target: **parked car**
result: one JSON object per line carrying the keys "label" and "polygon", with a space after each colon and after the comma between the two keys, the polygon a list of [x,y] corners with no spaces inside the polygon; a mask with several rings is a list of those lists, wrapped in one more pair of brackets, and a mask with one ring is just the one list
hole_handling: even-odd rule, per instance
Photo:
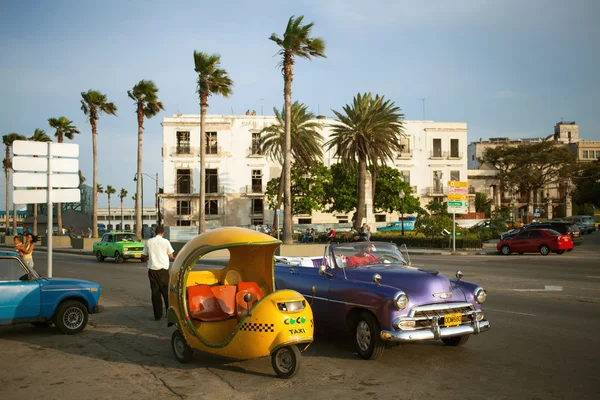
{"label": "parked car", "polygon": [[88,323],[88,314],[103,312],[103,307],[98,303],[102,288],[98,284],[82,280],[51,278],[43,278],[33,269],[28,268],[17,253],[12,251],[0,251],[0,325],[7,325],[21,323],[31,323],[37,326],[47,326],[54,324],[61,333],[68,334],[74,334],[82,331]]}
{"label": "parked car", "polygon": [[138,259],[142,262],[147,262],[147,257],[142,254],[145,245],[140,241],[134,233],[128,232],[110,232],[104,234],[100,242],[95,242],[93,245],[93,253],[95,254],[98,261],[103,261],[107,257],[113,257],[116,263],[122,263],[128,259]]}
{"label": "parked car", "polygon": [[501,241],[497,244],[497,250],[504,255],[509,255],[513,253],[523,254],[527,252],[538,252],[543,255],[548,255],[551,251],[561,255],[567,250],[573,249],[573,242],[570,235],[566,234],[564,235],[551,229],[527,229],[516,235]]}
{"label": "parked car", "polygon": [[409,217],[409,219],[405,221],[399,221],[388,223],[385,227],[381,227],[377,228],[378,233],[379,232],[392,231],[402,231],[402,226],[404,223],[404,230],[406,231],[410,231],[414,230],[415,220],[416,222],[416,217]]}
{"label": "parked car", "polygon": [[592,233],[596,230],[594,218],[590,216],[582,215],[577,215],[575,216],[567,217],[564,221],[572,222],[576,224],[580,230],[582,234],[588,233]]}
{"label": "parked car", "polygon": [[382,355],[386,341],[399,343],[441,339],[446,345],[457,346],[465,344],[470,336],[490,329],[490,324],[484,317],[481,307],[487,296],[486,291],[477,284],[462,281],[462,272],[457,271],[455,279],[450,279],[434,270],[427,270],[411,267],[407,252],[403,256],[395,244],[377,242],[338,243],[326,247],[323,257],[276,257],[275,280],[277,289],[293,289],[304,295],[311,303],[316,327],[332,331],[348,331],[352,333],[358,354],[365,359],[375,359]]}
{"label": "parked car", "polygon": [[525,226],[523,230],[536,229],[551,229],[556,231],[561,234],[565,235],[569,234],[575,246],[581,245],[583,243],[583,239],[580,231],[576,224],[572,222],[562,221],[543,221],[545,222],[533,223]]}

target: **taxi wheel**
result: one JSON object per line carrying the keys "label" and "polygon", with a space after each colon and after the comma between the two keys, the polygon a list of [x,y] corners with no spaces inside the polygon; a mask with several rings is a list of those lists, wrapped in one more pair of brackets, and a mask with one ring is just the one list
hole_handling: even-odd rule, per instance
{"label": "taxi wheel", "polygon": [[465,344],[466,344],[470,337],[470,335],[462,335],[464,336],[459,336],[443,338],[441,339],[444,344],[448,346],[461,346]]}
{"label": "taxi wheel", "polygon": [[96,257],[97,261],[101,262],[104,261],[105,257],[103,256],[101,251],[99,249],[96,253]]}
{"label": "taxi wheel", "polygon": [[301,353],[295,344],[290,346],[282,347],[276,350],[271,356],[272,366],[275,372],[280,378],[287,379],[291,378],[297,374],[300,369],[301,363]]}
{"label": "taxi wheel", "polygon": [[361,358],[373,360],[378,358],[382,355],[385,348],[385,342],[380,337],[381,330],[377,319],[371,314],[367,312],[363,312],[359,317],[355,329],[354,336],[356,347],[358,354]]}
{"label": "taxi wheel", "polygon": [[193,358],[193,353],[191,347],[187,343],[183,335],[179,330],[175,330],[172,335],[171,341],[173,353],[177,361],[181,363],[189,363]]}
{"label": "taxi wheel", "polygon": [[119,252],[120,251],[116,251],[114,255],[114,257],[115,263],[119,264],[123,263],[124,259],[123,258]]}

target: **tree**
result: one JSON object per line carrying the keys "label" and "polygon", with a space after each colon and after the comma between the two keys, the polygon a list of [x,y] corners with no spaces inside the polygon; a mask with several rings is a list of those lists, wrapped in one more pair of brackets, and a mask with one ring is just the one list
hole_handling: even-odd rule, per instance
{"label": "tree", "polygon": [[[48,121],[50,127],[56,130],[54,135],[57,139],[57,143],[63,143],[65,138],[72,140],[74,139],[74,135],[81,132],[74,126],[72,121],[62,115],[61,117],[57,118],[49,118]],[[57,223],[58,231],[61,232],[63,227],[62,220],[62,204],[57,202]]]}
{"label": "tree", "polygon": [[[116,191],[111,185],[107,185],[106,192],[106,193],[108,197],[108,220],[110,225],[112,225],[110,221],[112,221],[111,214],[111,194],[117,193],[116,192]],[[113,227],[112,227],[113,229],[115,228]]]}
{"label": "tree", "polygon": [[576,173],[573,178],[575,182],[575,189],[573,194],[576,207],[582,211],[572,214],[576,215],[581,214],[593,215],[590,205],[600,208],[600,159],[593,162],[580,165]]}
{"label": "tree", "polygon": [[437,236],[440,236],[445,229],[449,231],[452,229],[452,219],[445,215],[426,215],[417,219],[415,226],[416,231],[424,234],[426,237],[433,238]]}
{"label": "tree", "polygon": [[121,231],[123,231],[125,230],[124,226],[123,209],[123,202],[124,198],[128,195],[128,191],[126,189],[122,188],[121,189],[119,195],[120,202],[121,208]]}
{"label": "tree", "polygon": [[[46,134],[44,130],[39,129],[35,129],[34,133],[28,140],[32,141],[43,142],[52,142],[51,138]],[[38,204],[34,204],[33,211],[33,235],[38,235]],[[58,232],[62,232],[62,229],[59,228]]]}
{"label": "tree", "polygon": [[[293,160],[297,167],[302,168],[307,168],[321,161],[322,161],[322,144],[323,138],[319,131],[322,125],[314,121],[314,114],[308,111],[307,106],[295,101],[291,108],[291,152]],[[285,109],[281,112],[275,108],[272,108],[276,117],[276,123],[266,127],[261,132],[261,152],[274,161],[284,164],[285,146],[285,122],[286,118]],[[279,184],[276,200],[270,208],[276,210],[280,208],[283,196],[284,188],[283,182],[284,171],[283,169],[278,180]],[[277,216],[275,215],[273,225],[277,225]]]}
{"label": "tree", "polygon": [[480,212],[485,213],[485,218],[490,218],[491,214],[491,211],[492,199],[489,198],[486,193],[481,192],[477,192],[479,193],[476,193],[475,202],[475,208],[476,212]]}
{"label": "tree", "polygon": [[339,123],[332,125],[332,133],[330,139],[325,145],[330,149],[335,148],[335,156],[340,157],[342,164],[349,168],[353,168],[358,160],[358,195],[356,205],[355,225],[361,225],[365,214],[365,189],[368,164],[376,166],[378,162],[383,164],[393,159],[396,153],[401,148],[400,139],[403,134],[403,116],[399,107],[393,102],[377,95],[373,97],[370,93],[360,94],[354,97],[352,105],[344,106],[343,113],[333,110]]}
{"label": "tree", "polygon": [[341,164],[337,163],[331,165],[330,169],[332,180],[332,184],[326,187],[326,194],[323,205],[328,213],[338,212],[345,214],[355,210],[358,190],[357,184],[358,180],[358,175],[356,166],[348,168]]}
{"label": "tree", "polygon": [[426,203],[425,207],[431,214],[436,215],[445,216],[449,216],[447,202],[440,202],[433,200],[431,200],[427,205]]}
{"label": "tree", "polygon": [[199,96],[201,113],[200,114],[200,158],[199,203],[199,233],[203,233],[206,229],[205,212],[205,153],[206,149],[205,124],[206,112],[208,105],[208,97],[212,95],[220,95],[227,99],[232,93],[233,82],[226,71],[220,67],[221,57],[218,53],[210,55],[202,52],[194,51],[194,70],[198,74],[197,81],[197,92]]}
{"label": "tree", "polygon": [[[133,90],[127,92],[128,95],[134,102],[136,109],[138,128],[137,168],[137,174],[138,178],[142,176],[142,147],[144,124],[144,118],[150,119],[164,109],[163,103],[158,100],[158,89],[153,81],[147,80],[142,80],[133,87]],[[142,205],[140,199],[136,203],[136,233],[140,238],[142,234],[142,226],[141,211]],[[139,197],[142,190],[141,183],[141,179],[137,179],[137,187],[136,196]]]}
{"label": "tree", "polygon": [[117,108],[115,104],[108,101],[106,95],[94,90],[89,90],[86,92],[82,92],[81,109],[87,117],[92,130],[93,164],[93,181],[92,185],[93,191],[93,198],[92,202],[93,212],[92,222],[93,228],[92,235],[93,239],[98,237],[97,207],[98,201],[98,193],[97,189],[98,185],[97,166],[97,123],[100,115],[103,113],[116,116]]}
{"label": "tree", "polygon": [[405,182],[397,169],[386,166],[380,168],[377,177],[377,181],[376,190],[374,198],[374,208],[377,210],[383,210],[390,213],[397,212],[401,214],[402,232],[402,236],[404,236],[404,214],[412,214],[417,212],[420,207],[420,200],[416,197],[412,196],[412,190],[409,183]]}
{"label": "tree", "polygon": [[310,60],[314,57],[325,57],[325,41],[321,38],[313,38],[311,34],[314,23],[303,24],[304,16],[291,16],[282,37],[274,33],[268,38],[280,46],[279,54],[282,58],[281,64],[284,81],[285,121],[285,139],[283,167],[284,195],[284,215],[283,242],[290,245],[293,241],[292,235],[293,231],[291,192],[291,161],[292,156],[291,149],[292,142],[291,129],[293,68],[296,57],[303,58]]}
{"label": "tree", "polygon": [[[8,233],[9,227],[9,193],[10,171],[12,168],[11,149],[15,140],[28,140],[25,136],[14,133],[3,135],[3,143],[5,146],[5,157],[3,161],[4,170],[5,170],[6,189],[5,193],[6,199],[6,215],[5,226]],[[13,202],[13,232],[15,235],[17,231],[16,226],[16,208]]]}

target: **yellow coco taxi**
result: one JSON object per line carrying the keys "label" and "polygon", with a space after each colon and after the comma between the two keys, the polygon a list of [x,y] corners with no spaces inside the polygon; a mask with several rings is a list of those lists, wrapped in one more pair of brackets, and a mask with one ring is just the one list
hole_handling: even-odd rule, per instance
{"label": "yellow coco taxi", "polygon": [[[192,359],[192,349],[239,360],[271,356],[272,365],[277,375],[282,378],[290,378],[298,372],[301,360],[299,346],[306,349],[313,340],[313,314],[310,306],[302,295],[292,290],[274,290],[273,254],[281,242],[268,235],[248,229],[230,227],[213,230],[197,236],[185,245],[177,256],[170,270],[168,323],[177,327],[172,336],[172,349],[176,359],[184,364]],[[224,249],[229,250],[230,260],[223,269],[209,269],[196,262],[208,253]]]}

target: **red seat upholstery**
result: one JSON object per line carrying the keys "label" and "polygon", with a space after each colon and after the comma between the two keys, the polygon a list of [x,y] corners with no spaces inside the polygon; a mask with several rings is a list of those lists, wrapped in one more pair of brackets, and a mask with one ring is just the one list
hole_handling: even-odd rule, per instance
{"label": "red seat upholstery", "polygon": [[[238,282],[237,286],[238,290],[236,297],[237,313],[238,318],[243,318],[247,313],[249,308],[252,308],[253,305],[264,297],[261,290],[255,282]],[[244,300],[244,295],[247,293],[252,294],[252,301],[247,304]]]}
{"label": "red seat upholstery", "polygon": [[191,318],[203,321],[219,321],[224,320],[230,317],[230,314],[224,312],[220,305],[218,300],[210,286],[205,284],[192,286],[187,287],[188,303],[188,308]]}
{"label": "red seat upholstery", "polygon": [[212,286],[211,289],[215,296],[218,300],[219,305],[222,311],[226,314],[230,316],[234,316],[236,312],[236,308],[235,303],[237,288],[235,285],[220,285],[218,286]]}

